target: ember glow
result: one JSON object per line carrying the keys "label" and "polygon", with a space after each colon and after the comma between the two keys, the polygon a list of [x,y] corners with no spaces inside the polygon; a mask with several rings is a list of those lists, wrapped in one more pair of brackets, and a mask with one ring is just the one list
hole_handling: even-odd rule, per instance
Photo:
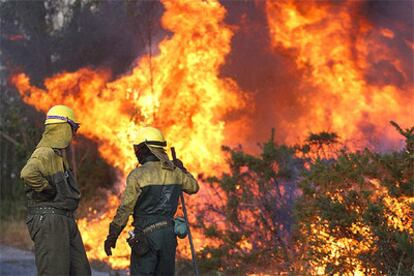
{"label": "ember glow", "polygon": [[[137,59],[136,64],[127,74],[114,79],[108,69],[82,68],[75,72],[63,72],[44,80],[44,89],[31,85],[29,77],[23,73],[13,75],[12,80],[25,102],[45,113],[54,104],[66,104],[75,110],[81,123],[80,134],[97,142],[100,155],[119,172],[119,192],[123,190],[125,177],[137,164],[132,148],[138,127],[151,125],[162,129],[170,146],[175,146],[180,157],[192,172],[216,175],[226,170],[221,145],[252,143],[245,138],[256,131],[254,120],[255,103],[251,101],[249,91],[242,91],[233,79],[220,77],[220,69],[231,50],[231,39],[236,29],[224,24],[226,11],[219,1],[162,0],[165,10],[162,19],[162,26],[173,34],[159,42],[157,54],[151,58],[145,55]],[[264,6],[270,37],[269,47],[274,55],[283,53],[294,59],[294,71],[302,73],[300,90],[307,91],[298,100],[306,109],[294,120],[284,120],[278,124],[287,135],[284,142],[292,144],[306,137],[309,132],[334,131],[345,141],[352,141],[357,149],[380,141],[397,145],[400,138],[394,129],[385,126],[389,120],[394,120],[404,126],[412,125],[414,116],[414,96],[412,82],[396,85],[391,81],[380,84],[367,80],[367,73],[373,65],[386,61],[405,78],[410,79],[404,71],[402,63],[382,42],[393,39],[397,36],[391,29],[374,27],[366,20],[354,21],[361,1],[354,1],[335,3],[316,1],[278,1],[266,1]],[[91,210],[92,216],[79,220],[79,225],[90,260],[104,260],[114,268],[126,268],[129,264],[129,248],[125,242],[127,230],[119,239],[112,258],[105,257],[103,242],[119,202],[119,197],[111,194],[108,198],[107,210]],[[371,250],[370,229],[361,224],[354,224],[352,229],[368,238],[357,246],[353,240],[336,240],[330,236],[322,223],[315,217],[314,234],[326,237],[326,258],[336,258],[345,250],[351,250],[355,253]],[[408,214],[408,199],[399,205],[383,190],[379,190],[390,210],[390,223],[400,229],[407,229],[412,222],[397,219]],[[200,232],[194,232],[195,246],[200,250],[205,243],[218,245],[212,240],[206,240]],[[322,259],[313,265],[315,274],[323,272],[326,259]],[[240,247],[247,251],[253,250],[248,238],[240,240]],[[186,239],[179,244],[184,257],[190,256]],[[357,260],[351,260],[357,274],[364,266]],[[196,201],[210,192],[201,189],[200,194],[191,199]],[[269,118],[279,111],[270,110]],[[234,120],[233,112],[241,115]]]}

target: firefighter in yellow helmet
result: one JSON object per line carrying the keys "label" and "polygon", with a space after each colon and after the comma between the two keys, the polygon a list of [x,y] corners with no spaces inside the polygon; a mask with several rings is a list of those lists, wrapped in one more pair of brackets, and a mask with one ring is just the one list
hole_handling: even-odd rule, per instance
{"label": "firefighter in yellow helmet", "polygon": [[72,109],[63,105],[55,105],[48,111],[45,123],[45,128],[42,138],[21,172],[21,177],[25,184],[28,203],[28,216],[26,221],[31,238],[35,245],[35,259],[38,275],[91,275],[91,271],[82,240],[73,213],[77,209],[80,197],[80,191],[66,158],[66,150],[70,144],[74,135],[79,127],[79,123]]}
{"label": "firefighter in yellow helmet", "polygon": [[129,216],[133,215],[134,237],[128,241],[132,248],[130,271],[131,275],[175,275],[175,258],[177,242],[174,227],[173,217],[176,212],[181,191],[191,194],[196,193],[199,189],[197,181],[183,166],[181,161],[174,162],[170,161],[164,149],[166,142],[162,134],[158,129],[151,127],[146,127],[139,130],[136,144],[134,144],[134,151],[141,166],[134,169],[127,177],[125,190],[122,196],[122,201],[112,222],[109,227],[109,233],[105,242],[104,247],[108,256],[112,255],[111,248],[115,248],[117,238],[126,225]]}

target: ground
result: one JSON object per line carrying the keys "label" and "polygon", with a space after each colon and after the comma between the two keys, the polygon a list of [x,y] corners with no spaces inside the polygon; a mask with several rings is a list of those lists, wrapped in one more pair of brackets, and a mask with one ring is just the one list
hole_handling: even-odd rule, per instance
{"label": "ground", "polygon": [[[4,245],[0,245],[0,276],[9,276],[32,275],[36,275],[36,271],[34,258],[34,254],[30,251],[28,251]],[[115,275],[108,272],[100,272],[92,269],[92,276],[100,276]],[[117,275],[123,275],[121,274],[114,274]]]}

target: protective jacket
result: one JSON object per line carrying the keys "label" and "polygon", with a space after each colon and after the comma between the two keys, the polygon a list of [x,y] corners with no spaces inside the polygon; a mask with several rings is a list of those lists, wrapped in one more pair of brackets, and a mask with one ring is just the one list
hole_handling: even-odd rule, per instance
{"label": "protective jacket", "polygon": [[29,208],[38,207],[53,207],[66,210],[73,211],[77,209],[80,198],[80,191],[72,172],[64,155],[64,149],[69,145],[72,135],[71,127],[67,124],[53,124],[51,125],[46,125],[45,131],[41,140],[25,166],[21,172],[21,176],[26,186],[26,193]]}
{"label": "protective jacket", "polygon": [[183,191],[189,194],[193,194],[197,192],[199,188],[197,181],[190,173],[185,173],[176,167],[171,167],[160,161],[151,161],[146,163],[132,171],[127,178],[125,190],[123,194],[122,202],[117,211],[112,223],[121,229],[126,225],[129,215],[133,214],[134,222],[134,226],[145,227],[149,224],[168,218],[172,219],[177,209],[180,192]]}

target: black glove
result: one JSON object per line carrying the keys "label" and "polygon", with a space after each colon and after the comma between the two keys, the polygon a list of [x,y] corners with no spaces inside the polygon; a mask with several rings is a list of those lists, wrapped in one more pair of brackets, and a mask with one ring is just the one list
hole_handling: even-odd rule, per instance
{"label": "black glove", "polygon": [[57,192],[57,190],[55,186],[49,184],[47,187],[46,186],[42,192],[43,193],[49,197],[50,198],[54,198],[56,196]]}
{"label": "black glove", "polygon": [[182,161],[179,159],[174,159],[173,161],[174,165],[182,170],[182,171],[187,172],[187,170],[184,166]]}
{"label": "black glove", "polygon": [[42,191],[33,193],[33,198],[34,200],[45,201],[50,201],[54,199],[56,197],[57,191],[55,187],[49,184],[42,190]]}
{"label": "black glove", "polygon": [[112,248],[115,248],[116,244],[117,237],[110,237],[109,234],[106,240],[105,239],[104,246],[105,252],[107,256],[111,256],[112,254]]}
{"label": "black glove", "polygon": [[107,237],[104,243],[104,246],[105,252],[107,256],[111,256],[112,254],[112,248],[115,248],[117,239],[122,230],[123,229],[111,223],[109,228],[109,232]]}

